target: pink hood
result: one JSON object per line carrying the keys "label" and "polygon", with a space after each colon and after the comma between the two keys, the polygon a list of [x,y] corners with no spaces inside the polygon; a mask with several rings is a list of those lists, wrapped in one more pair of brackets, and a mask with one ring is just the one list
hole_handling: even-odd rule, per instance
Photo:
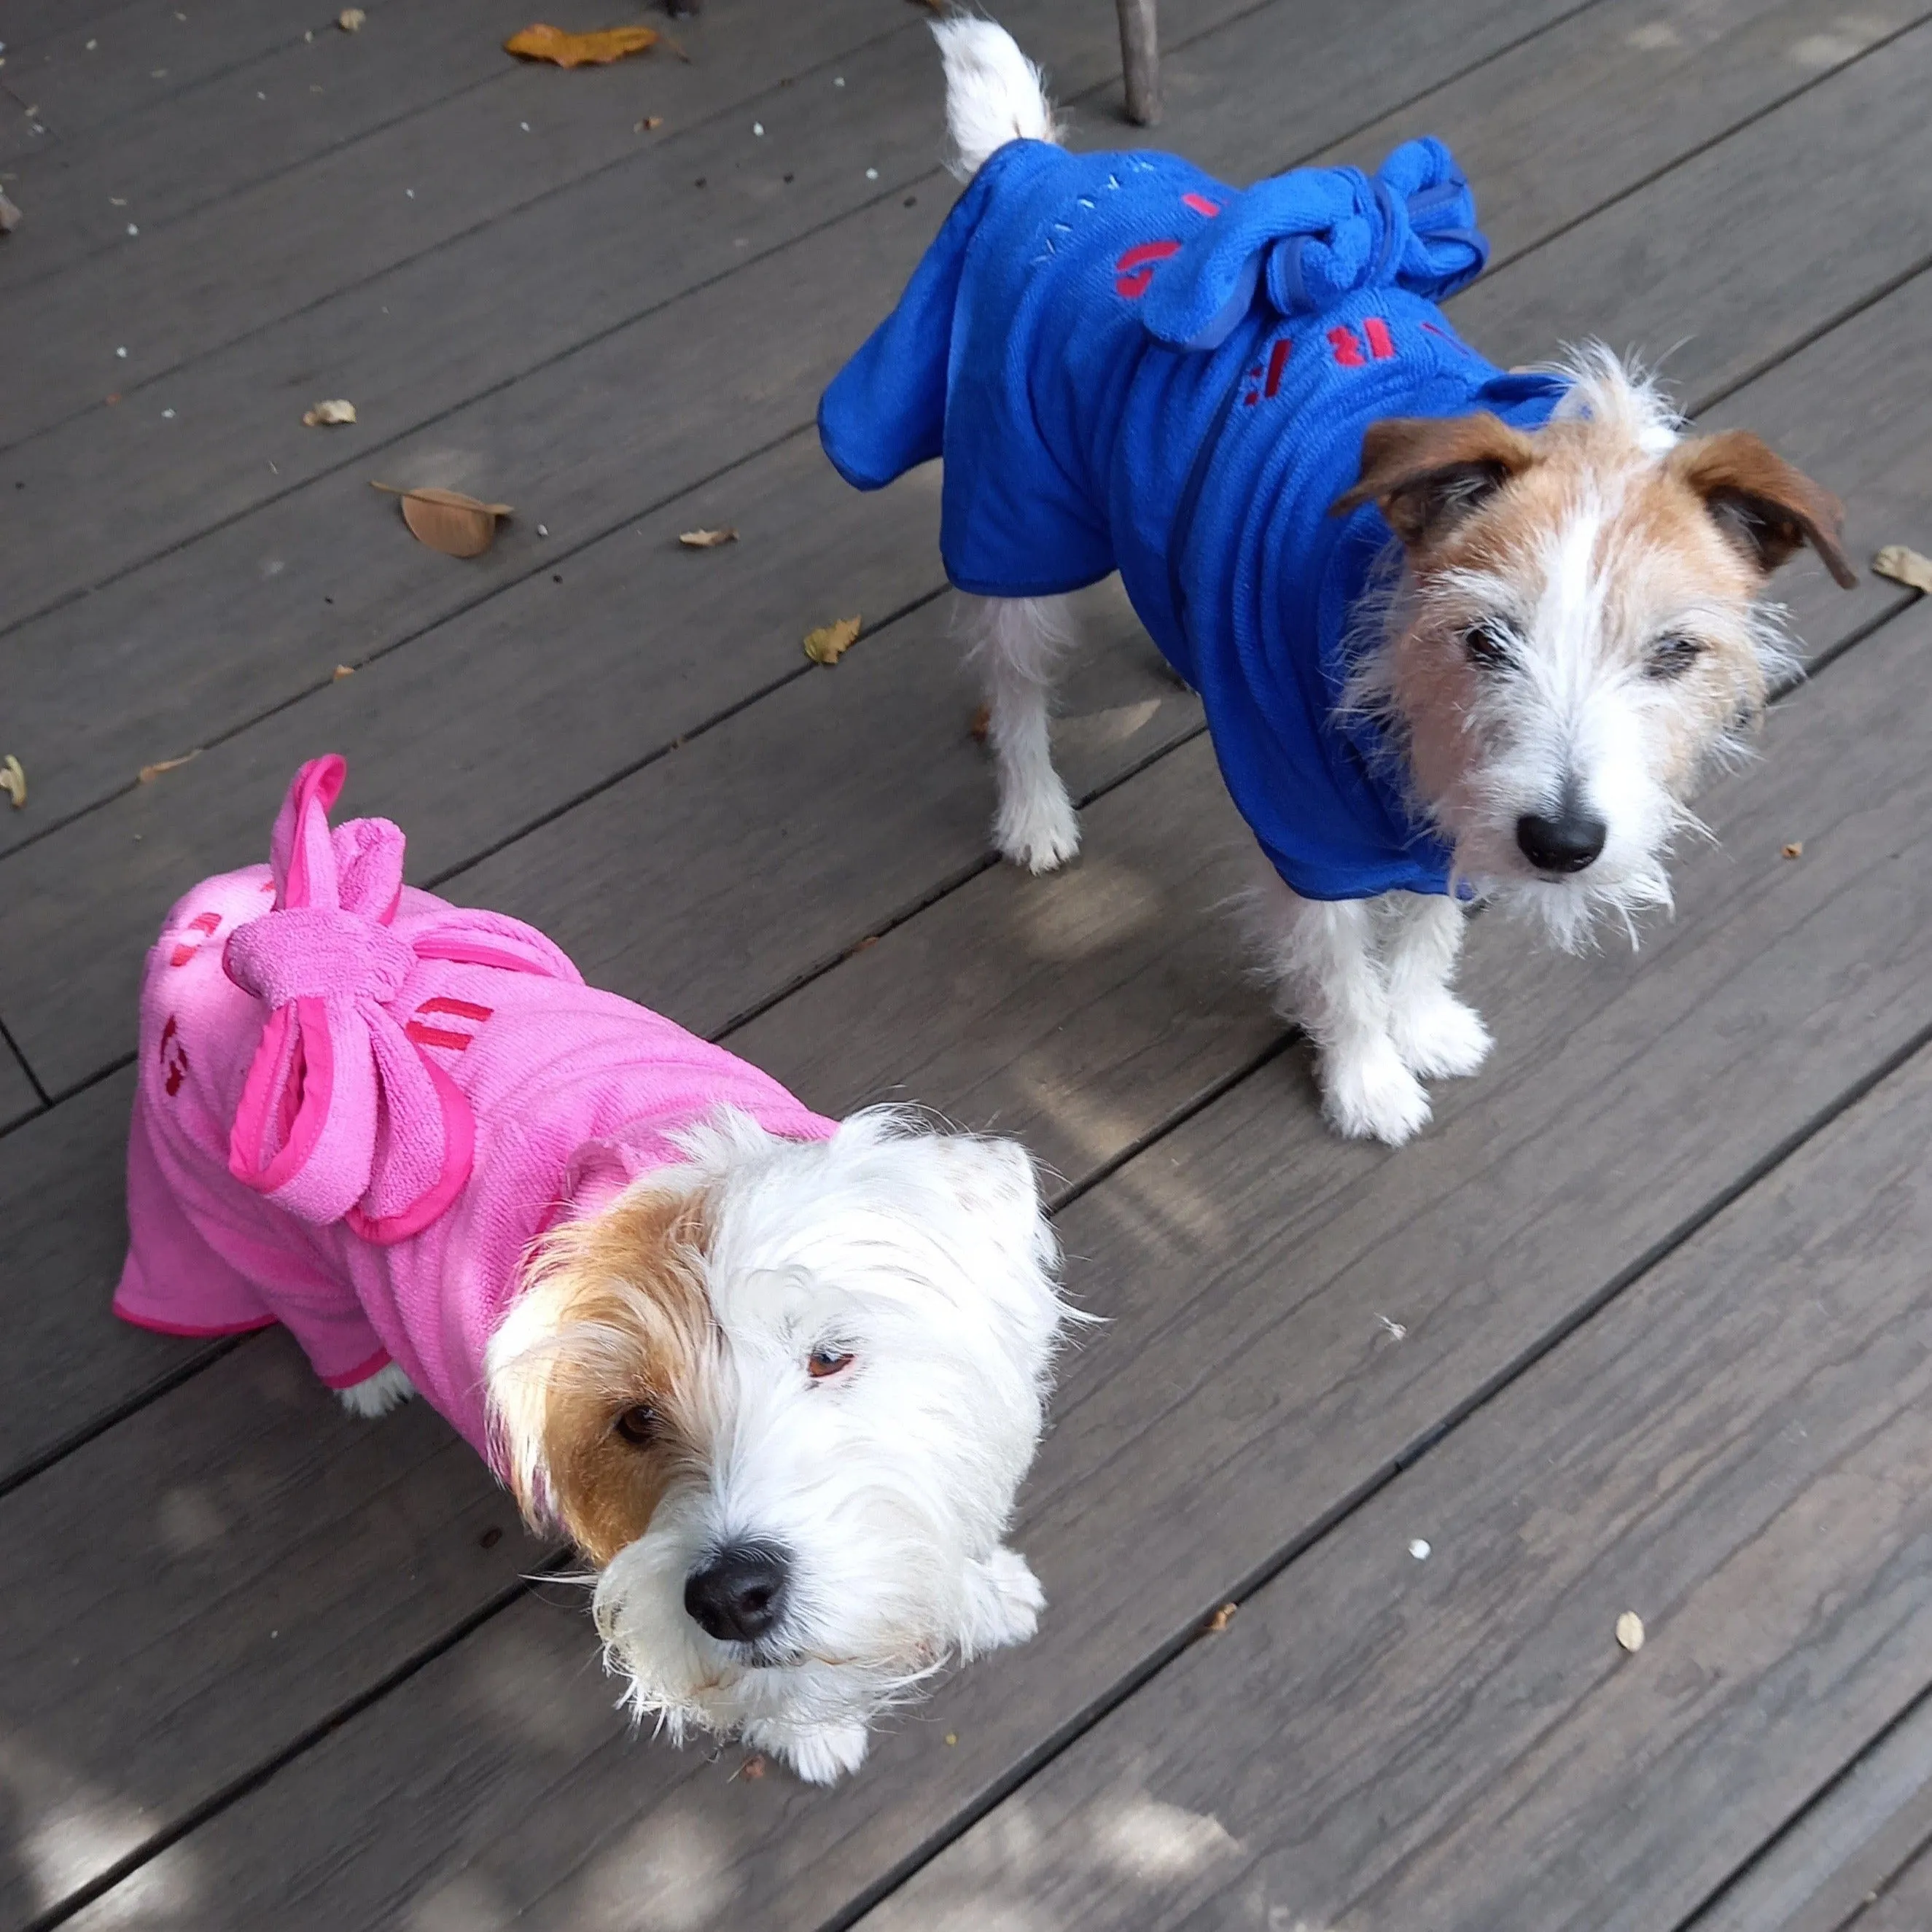
{"label": "pink hood", "polygon": [[486,1455],[483,1353],[517,1287],[530,1244],[556,1220],[602,1207],[631,1178],[681,1160],[673,1135],[726,1108],[744,1112],[774,1135],[817,1140],[836,1131],[759,1070],[637,1004],[586,987],[568,957],[532,927],[494,914],[458,908],[402,884],[404,836],[382,819],[327,824],[347,768],[332,755],[298,772],[273,830],[270,863],[209,879],[178,902],[147,958],[128,1178],[129,1252],[114,1305],[124,1319],[172,1334],[213,1336],[283,1322],[328,1385],[347,1387],[393,1362]]}

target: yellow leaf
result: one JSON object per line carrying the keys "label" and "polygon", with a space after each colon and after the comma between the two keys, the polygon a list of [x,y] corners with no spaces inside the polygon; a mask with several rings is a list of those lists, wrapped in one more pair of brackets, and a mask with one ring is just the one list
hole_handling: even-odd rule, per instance
{"label": "yellow leaf", "polygon": [[304,413],[302,421],[305,427],[325,426],[356,423],[357,414],[354,404],[344,399],[321,400]]}
{"label": "yellow leaf", "polygon": [[398,497],[403,519],[413,535],[427,546],[446,554],[465,558],[479,555],[489,548],[494,541],[497,520],[512,514],[511,506],[484,502],[462,493],[431,487],[406,490],[372,481],[371,488]]}
{"label": "yellow leaf", "polygon": [[163,760],[142,767],[137,775],[139,783],[150,784],[160,776],[183,766],[201,755],[201,748],[196,748],[187,754],[174,758]]}
{"label": "yellow leaf", "polygon": [[739,533],[734,527],[718,529],[699,529],[681,533],[678,540],[682,546],[695,549],[710,549],[736,540]]}
{"label": "yellow leaf", "polygon": [[22,808],[26,802],[27,786],[24,771],[17,757],[10,754],[0,761],[0,790],[8,794],[15,809]]}
{"label": "yellow leaf", "polygon": [[565,68],[608,64],[652,46],[660,36],[649,26],[626,26],[583,33],[570,33],[546,24],[536,24],[523,30],[504,43],[506,50],[524,58],[551,62]]}
{"label": "yellow leaf", "polygon": [[364,9],[352,7],[344,10],[338,15],[337,24],[340,30],[352,34],[358,32],[365,22],[367,16]]}
{"label": "yellow leaf", "polygon": [[1932,560],[1904,545],[1889,545],[1880,549],[1874,557],[1873,567],[1879,574],[1924,592],[1932,592]]}
{"label": "yellow leaf", "polygon": [[355,674],[355,667],[345,664],[338,664],[334,668],[332,680],[339,682]]}
{"label": "yellow leaf", "polygon": [[804,652],[810,660],[824,665],[833,665],[851,646],[859,635],[862,619],[856,615],[808,632],[803,640]]}

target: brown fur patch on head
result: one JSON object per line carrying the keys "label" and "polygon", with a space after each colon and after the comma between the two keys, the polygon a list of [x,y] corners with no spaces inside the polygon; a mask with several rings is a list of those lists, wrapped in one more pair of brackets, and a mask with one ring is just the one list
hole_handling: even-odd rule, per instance
{"label": "brown fur patch on head", "polygon": [[1837,500],[1747,430],[1731,430],[1686,442],[1669,459],[1671,469],[1700,498],[1729,538],[1766,574],[1809,542],[1841,587],[1855,588],[1858,578],[1838,541],[1844,523],[1844,508]]}
{"label": "brown fur patch on head", "polygon": [[1536,460],[1532,439],[1486,411],[1458,417],[1385,418],[1373,422],[1365,432],[1358,481],[1332,506],[1331,514],[1344,514],[1372,500],[1399,538],[1412,548],[1433,541],[1467,517]]}
{"label": "brown fur patch on head", "polygon": [[670,1484],[699,1452],[703,1394],[716,1340],[704,1269],[710,1232],[704,1194],[634,1189],[602,1212],[561,1226],[548,1237],[531,1263],[526,1283],[489,1350],[489,1397],[509,1483],[532,1523],[556,1522],[600,1568],[644,1534]]}

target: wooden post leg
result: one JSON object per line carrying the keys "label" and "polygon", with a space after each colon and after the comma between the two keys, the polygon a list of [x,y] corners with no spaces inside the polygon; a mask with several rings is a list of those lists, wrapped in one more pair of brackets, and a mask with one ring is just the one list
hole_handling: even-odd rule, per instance
{"label": "wooden post leg", "polygon": [[1138,125],[1153,126],[1161,117],[1156,0],[1116,0],[1121,40],[1127,118]]}

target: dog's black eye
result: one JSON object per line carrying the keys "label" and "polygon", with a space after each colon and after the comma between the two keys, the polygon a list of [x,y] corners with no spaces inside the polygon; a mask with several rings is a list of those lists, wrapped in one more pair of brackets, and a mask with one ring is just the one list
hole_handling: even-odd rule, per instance
{"label": "dog's black eye", "polygon": [[821,1346],[814,1348],[807,1359],[808,1373],[813,1380],[824,1380],[836,1375],[849,1366],[854,1358],[852,1352],[826,1346]]}
{"label": "dog's black eye", "polygon": [[1486,670],[1507,669],[1514,661],[1513,640],[1509,632],[1501,625],[1490,620],[1472,626],[1463,634],[1463,646],[1470,662]]}
{"label": "dog's black eye", "polygon": [[1704,646],[1696,639],[1675,634],[1662,639],[1652,646],[1645,667],[1646,675],[1654,680],[1670,680],[1683,675],[1703,652]]}
{"label": "dog's black eye", "polygon": [[638,1446],[646,1445],[655,1440],[658,1426],[657,1412],[649,1404],[637,1404],[623,1411],[616,1417],[613,1426],[615,1432],[623,1441]]}

